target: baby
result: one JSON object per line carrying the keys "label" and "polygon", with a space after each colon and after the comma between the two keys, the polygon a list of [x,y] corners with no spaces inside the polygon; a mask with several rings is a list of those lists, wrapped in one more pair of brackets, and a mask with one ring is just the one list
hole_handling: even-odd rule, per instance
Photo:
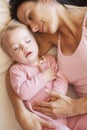
{"label": "baby", "polygon": [[[33,104],[36,103],[41,102],[46,100],[50,102],[50,101],[55,100],[50,97],[49,96],[46,92],[45,89],[53,90],[57,92],[57,93],[61,93],[65,95],[66,95],[68,87],[68,85],[67,81],[64,77],[61,71],[59,70],[58,65],[55,59],[52,55],[45,55],[41,57],[38,56],[39,50],[38,51],[38,46],[35,39],[32,34],[26,26],[18,22],[13,20],[9,24],[3,32],[1,36],[1,44],[3,49],[16,63],[10,67],[12,68],[9,69],[10,77],[10,81],[13,89],[17,95],[24,103],[27,109],[36,114],[42,118],[51,122],[55,124],[55,129],[51,129],[54,130],[69,130],[68,126],[67,128],[67,123],[66,118],[61,118],[55,119],[55,120],[48,116],[43,114],[38,111],[35,111],[33,108]],[[45,127],[41,128],[44,130],[48,130],[49,129]]]}

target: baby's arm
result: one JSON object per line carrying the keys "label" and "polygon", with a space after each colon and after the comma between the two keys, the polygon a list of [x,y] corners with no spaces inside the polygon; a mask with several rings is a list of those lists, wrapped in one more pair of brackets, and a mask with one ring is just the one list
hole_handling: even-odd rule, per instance
{"label": "baby's arm", "polygon": [[[38,93],[39,90],[44,87],[46,83],[42,74],[43,73],[38,73],[38,74],[31,78],[29,78],[29,75],[26,75],[29,73],[25,72],[24,68],[25,67],[19,64],[15,64],[17,65],[13,65],[10,69],[10,79],[12,87],[16,94],[23,100],[29,100]],[[30,73],[31,75],[31,72]]]}
{"label": "baby's arm", "polygon": [[27,75],[22,65],[17,64],[13,66],[12,66],[10,70],[10,79],[12,87],[17,95],[23,100],[29,100],[34,96],[44,87],[45,87],[45,86],[48,81],[53,79],[54,77],[52,73],[52,70],[51,69],[47,69],[47,70],[41,73],[41,72],[37,74],[31,78],[26,78],[29,77],[29,74],[27,77]]}

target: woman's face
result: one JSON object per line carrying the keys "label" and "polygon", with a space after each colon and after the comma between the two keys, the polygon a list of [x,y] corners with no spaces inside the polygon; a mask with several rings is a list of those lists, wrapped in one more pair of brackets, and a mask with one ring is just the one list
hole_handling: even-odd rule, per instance
{"label": "woman's face", "polygon": [[23,5],[22,3],[18,9],[17,14],[18,18],[21,22],[25,24],[31,28],[33,32],[37,32],[38,30],[38,32],[51,33],[55,33],[57,31],[58,25],[58,20],[57,16],[56,9],[53,2],[49,3],[51,2],[46,2],[44,3],[41,1],[36,2],[32,1],[28,1],[30,2],[24,2]]}

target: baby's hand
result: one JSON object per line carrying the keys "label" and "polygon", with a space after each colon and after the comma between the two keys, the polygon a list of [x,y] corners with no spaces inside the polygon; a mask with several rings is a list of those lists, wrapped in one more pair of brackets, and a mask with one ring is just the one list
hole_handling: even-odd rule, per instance
{"label": "baby's hand", "polygon": [[46,82],[53,80],[56,78],[56,72],[51,68],[48,69],[42,72],[43,75]]}

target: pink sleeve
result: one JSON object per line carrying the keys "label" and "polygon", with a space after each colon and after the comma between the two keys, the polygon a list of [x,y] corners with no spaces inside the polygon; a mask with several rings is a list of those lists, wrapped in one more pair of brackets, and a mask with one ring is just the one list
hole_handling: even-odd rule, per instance
{"label": "pink sleeve", "polygon": [[48,61],[49,67],[51,67],[57,72],[56,76],[57,76],[55,80],[53,82],[53,90],[59,93],[61,93],[65,95],[66,95],[68,88],[68,82],[65,78],[61,71],[59,70],[57,61],[56,61],[55,57],[54,57],[50,55],[48,55]]}
{"label": "pink sleeve", "polygon": [[27,76],[23,68],[21,68],[23,67],[19,65],[15,65],[11,67],[10,72],[10,79],[12,87],[16,94],[23,100],[28,100],[30,99],[37,94],[39,90],[43,88],[46,84],[43,77],[41,73],[40,73],[33,78],[31,79],[27,79]]}

